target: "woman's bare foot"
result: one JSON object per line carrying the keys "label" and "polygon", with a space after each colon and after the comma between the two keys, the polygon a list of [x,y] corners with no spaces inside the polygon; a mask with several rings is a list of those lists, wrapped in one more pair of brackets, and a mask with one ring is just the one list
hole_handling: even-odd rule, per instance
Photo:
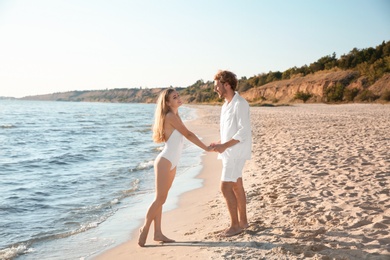
{"label": "woman's bare foot", "polygon": [[138,245],[141,247],[144,247],[146,242],[147,237],[147,233],[146,231],[145,233],[143,228],[140,228],[139,233]]}
{"label": "woman's bare foot", "polygon": [[156,235],[154,236],[154,240],[159,242],[162,243],[172,243],[176,242],[175,240],[167,238],[165,235],[161,234],[162,235]]}
{"label": "woman's bare foot", "polygon": [[234,236],[239,234],[244,230],[241,227],[235,228],[230,227],[220,234],[220,237],[229,237]]}

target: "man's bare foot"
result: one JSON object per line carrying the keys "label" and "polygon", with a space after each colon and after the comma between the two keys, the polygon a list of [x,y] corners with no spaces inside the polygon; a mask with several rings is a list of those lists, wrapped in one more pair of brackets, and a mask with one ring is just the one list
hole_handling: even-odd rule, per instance
{"label": "man's bare foot", "polygon": [[249,225],[246,221],[245,223],[240,223],[240,227],[243,229],[245,229],[249,227]]}
{"label": "man's bare foot", "polygon": [[146,242],[147,236],[147,232],[144,232],[143,228],[140,228],[139,233],[138,245],[141,247],[144,247]]}
{"label": "man's bare foot", "polygon": [[162,243],[172,243],[176,242],[175,240],[167,238],[166,236],[161,234],[162,235],[155,235],[154,240],[159,242]]}
{"label": "man's bare foot", "polygon": [[239,234],[244,230],[241,227],[235,228],[230,227],[220,234],[220,237],[229,237],[234,236]]}

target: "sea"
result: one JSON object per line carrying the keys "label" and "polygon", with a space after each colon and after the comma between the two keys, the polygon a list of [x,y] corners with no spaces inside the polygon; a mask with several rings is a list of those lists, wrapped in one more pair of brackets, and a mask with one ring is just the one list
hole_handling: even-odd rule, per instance
{"label": "sea", "polygon": [[[103,252],[130,239],[133,233],[143,222],[146,212],[154,197],[154,175],[153,162],[164,145],[153,143],[151,129],[156,104],[67,102],[53,101],[0,100],[0,259],[52,259],[90,259]],[[163,211],[174,209],[177,205],[180,194],[202,186],[202,180],[196,178],[202,167],[201,162],[202,150],[186,140],[176,177]],[[185,122],[196,118],[196,110],[183,106],[179,110],[180,116]]]}

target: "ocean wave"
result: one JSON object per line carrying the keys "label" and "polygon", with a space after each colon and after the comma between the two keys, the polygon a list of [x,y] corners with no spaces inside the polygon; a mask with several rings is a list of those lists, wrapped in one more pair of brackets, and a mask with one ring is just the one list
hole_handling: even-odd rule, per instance
{"label": "ocean wave", "polygon": [[95,123],[95,120],[90,120],[84,119],[86,120],[77,120],[77,122],[82,123]]}
{"label": "ocean wave", "polygon": [[87,160],[86,156],[83,154],[76,154],[66,153],[61,155],[52,157],[48,162],[48,163],[53,164],[62,165],[66,165],[69,163],[85,161]]}
{"label": "ocean wave", "polygon": [[63,232],[59,232],[55,234],[47,234],[45,231],[41,234],[37,234],[34,238],[23,241],[18,242],[7,246],[3,249],[0,249],[0,259],[8,260],[13,259],[21,255],[33,252],[36,250],[33,247],[33,245],[38,242],[49,241],[60,239],[72,236],[80,233],[85,232],[91,229],[96,228],[110,217],[116,213],[117,209],[113,210],[111,205],[119,204],[119,199],[113,199],[103,204],[96,206],[88,206],[83,209],[95,209],[91,211],[97,211],[102,208],[111,208],[112,210],[109,211],[95,219],[88,220],[84,223],[80,223],[76,221],[67,221],[63,223],[73,226],[77,226],[79,227]]}
{"label": "ocean wave", "polygon": [[[134,179],[131,183],[130,188],[117,193],[112,197],[108,200],[102,203],[95,205],[88,205],[79,207],[69,211],[70,214],[60,219],[60,221],[69,225],[75,226],[80,224],[80,227],[69,232],[64,234],[60,235],[61,237],[65,236],[69,233],[72,234],[76,234],[98,226],[98,225],[106,220],[118,210],[117,204],[120,204],[122,200],[128,197],[132,196],[138,191],[139,187],[140,179]],[[84,219],[85,223],[79,223],[77,220],[81,219],[84,216],[99,216],[98,219],[93,219],[85,220]]]}
{"label": "ocean wave", "polygon": [[60,160],[51,160],[47,163],[53,164],[60,165],[68,165],[68,163]]}
{"label": "ocean wave", "polygon": [[99,126],[91,125],[87,125],[89,126],[82,126],[82,129],[85,130],[96,130],[96,131],[102,128]]}
{"label": "ocean wave", "polygon": [[42,157],[25,160],[17,161],[10,163],[9,162],[7,166],[11,168],[17,165],[18,167],[31,168],[43,168],[47,169],[51,167],[50,165],[65,165],[87,161],[88,161],[88,159],[86,155],[79,153],[64,153],[64,154],[48,157],[50,158],[44,158]]}
{"label": "ocean wave", "polygon": [[140,180],[139,179],[135,179],[137,180],[132,181],[131,186],[131,188],[123,191],[123,195],[119,198],[122,199],[128,197],[132,195],[137,191],[138,191],[139,187]]}
{"label": "ocean wave", "polygon": [[29,209],[15,206],[7,205],[2,205],[4,206],[0,206],[0,216],[6,216],[10,214],[24,213],[27,212],[32,211]]}
{"label": "ocean wave", "polygon": [[85,156],[82,154],[77,154],[65,153],[65,154],[49,157],[51,158],[41,158],[43,157],[21,161],[14,163],[22,167],[27,168],[47,168],[49,164],[62,165],[66,165],[72,162],[76,162],[85,161],[87,160]]}
{"label": "ocean wave", "polygon": [[11,246],[11,247],[0,250],[0,259],[6,259],[4,260],[12,259],[20,255],[28,253],[33,251],[33,249],[31,248],[29,249],[27,245],[23,244],[17,244],[19,245]]}
{"label": "ocean wave", "polygon": [[109,215],[101,216],[100,217],[98,220],[83,224],[79,228],[68,233],[65,233],[60,236],[56,237],[58,238],[62,238],[77,234],[84,232],[97,227],[107,219],[115,213],[113,211],[113,213]]}
{"label": "ocean wave", "polygon": [[11,124],[2,124],[4,125],[0,125],[0,128],[4,129],[15,128],[16,128],[16,126]]}
{"label": "ocean wave", "polygon": [[143,170],[152,168],[154,164],[154,161],[152,160],[150,161],[142,162],[140,163],[134,168],[130,170],[131,172]]}
{"label": "ocean wave", "polygon": [[164,146],[159,146],[152,149],[154,151],[161,152],[163,150]]}
{"label": "ocean wave", "polygon": [[150,127],[146,128],[137,129],[135,132],[143,133],[147,133],[152,131]]}
{"label": "ocean wave", "polygon": [[133,125],[129,125],[131,124],[122,126],[122,128],[135,128],[135,126]]}
{"label": "ocean wave", "polygon": [[98,220],[93,221],[82,224],[76,229],[66,232],[56,234],[39,236],[29,240],[16,243],[5,248],[0,250],[0,259],[9,260],[16,258],[18,256],[32,252],[36,250],[32,247],[36,242],[49,241],[69,237],[89,230],[97,227],[116,212],[112,212],[111,214],[103,215],[105,216],[100,216]]}

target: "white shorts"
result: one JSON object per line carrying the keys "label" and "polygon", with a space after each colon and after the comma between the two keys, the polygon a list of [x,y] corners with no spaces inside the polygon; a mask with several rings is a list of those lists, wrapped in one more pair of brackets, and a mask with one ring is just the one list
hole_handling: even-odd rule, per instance
{"label": "white shorts", "polygon": [[221,180],[223,182],[237,182],[238,179],[242,177],[242,173],[246,160],[244,159],[234,159],[230,160],[222,160],[222,164],[223,164]]}

